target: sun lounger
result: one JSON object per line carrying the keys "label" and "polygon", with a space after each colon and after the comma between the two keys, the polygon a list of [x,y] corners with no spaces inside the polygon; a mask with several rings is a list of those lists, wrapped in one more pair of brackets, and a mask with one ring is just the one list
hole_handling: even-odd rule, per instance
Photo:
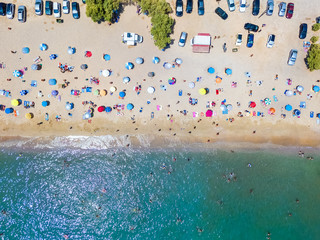
{"label": "sun lounger", "polygon": [[276,96],[274,95],[273,94],[273,98],[276,103],[278,100]]}
{"label": "sun lounger", "polygon": [[312,111],[310,111],[310,118],[313,118],[314,116],[314,112]]}

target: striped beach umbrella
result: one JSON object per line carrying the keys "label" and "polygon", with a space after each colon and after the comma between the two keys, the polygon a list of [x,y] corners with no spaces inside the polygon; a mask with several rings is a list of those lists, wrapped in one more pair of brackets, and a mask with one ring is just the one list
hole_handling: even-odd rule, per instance
{"label": "striped beach umbrella", "polygon": [[132,62],[127,62],[125,65],[126,69],[130,70],[133,69],[134,66]]}
{"label": "striped beach umbrella", "polygon": [[264,102],[266,105],[270,105],[271,104],[271,100],[269,98],[265,98],[264,101]]}
{"label": "striped beach umbrella", "polygon": [[15,70],[13,73],[13,76],[16,77],[21,77],[22,74],[21,73],[19,70]]}
{"label": "striped beach umbrella", "polygon": [[158,57],[153,57],[152,61],[154,64],[158,64],[160,62],[160,58]]}
{"label": "striped beach umbrella", "polygon": [[123,79],[123,83],[127,84],[128,83],[130,82],[130,78],[128,77],[124,77]]}
{"label": "striped beach umbrella", "polygon": [[44,43],[42,43],[42,45],[41,43],[39,47],[41,51],[46,51],[48,49],[48,45]]}

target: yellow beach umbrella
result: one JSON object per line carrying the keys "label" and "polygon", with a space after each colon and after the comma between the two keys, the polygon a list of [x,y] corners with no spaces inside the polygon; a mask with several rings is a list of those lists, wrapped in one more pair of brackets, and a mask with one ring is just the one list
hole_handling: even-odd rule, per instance
{"label": "yellow beach umbrella", "polygon": [[201,88],[200,90],[199,88],[199,93],[202,95],[206,95],[207,94],[207,90],[205,88]]}
{"label": "yellow beach umbrella", "polygon": [[17,99],[13,99],[12,101],[11,99],[11,105],[14,106],[18,106],[19,105],[19,101]]}
{"label": "yellow beach umbrella", "polygon": [[107,91],[103,89],[103,90],[100,91],[100,95],[102,96],[106,96],[107,95]]}
{"label": "yellow beach umbrella", "polygon": [[28,113],[24,116],[28,119],[32,119],[33,118],[33,114],[32,113]]}

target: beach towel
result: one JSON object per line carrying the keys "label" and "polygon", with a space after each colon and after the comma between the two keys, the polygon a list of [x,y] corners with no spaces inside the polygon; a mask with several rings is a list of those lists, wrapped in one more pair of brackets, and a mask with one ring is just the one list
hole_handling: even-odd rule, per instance
{"label": "beach towel", "polygon": [[256,116],[256,111],[253,111],[253,116]]}
{"label": "beach towel", "polygon": [[198,113],[197,112],[193,112],[193,117],[195,117],[193,118],[198,117]]}
{"label": "beach towel", "polygon": [[224,110],[223,112],[222,110],[222,114],[226,115],[227,113],[228,115],[228,110]]}
{"label": "beach towel", "polygon": [[36,80],[32,80],[31,83],[31,87],[37,87],[37,81]]}
{"label": "beach towel", "polygon": [[300,108],[306,108],[306,102],[305,101],[301,101],[300,104]]}
{"label": "beach towel", "polygon": [[162,110],[162,106],[161,105],[157,105],[157,109],[158,111]]}

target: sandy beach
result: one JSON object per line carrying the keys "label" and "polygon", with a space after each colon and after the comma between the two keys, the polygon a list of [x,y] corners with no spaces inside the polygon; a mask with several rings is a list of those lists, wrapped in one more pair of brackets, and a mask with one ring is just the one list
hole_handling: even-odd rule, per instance
{"label": "sandy beach", "polygon": [[[25,3],[28,10],[27,23],[19,23],[16,18],[11,20],[1,16],[0,29],[2,44],[0,51],[0,62],[5,68],[0,69],[1,82],[0,89],[11,91],[11,97],[0,96],[0,104],[13,108],[15,113],[10,114],[0,111],[0,135],[4,141],[10,137],[91,136],[135,136],[142,135],[169,141],[196,142],[247,142],[320,147],[320,127],[317,123],[316,115],[320,112],[319,103],[319,94],[312,91],[312,85],[319,85],[320,76],[318,71],[309,72],[304,62],[306,52],[303,46],[303,41],[308,41],[314,35],[310,28],[319,14],[320,4],[318,0],[303,1],[299,0],[295,2],[295,11],[292,19],[280,18],[277,13],[279,1],[275,1],[275,11],[272,16],[253,17],[251,13],[251,4],[245,13],[240,13],[236,2],[236,11],[229,13],[226,0],[219,4],[230,16],[225,22],[213,12],[219,3],[205,1],[205,16],[198,16],[196,2],[192,14],[185,14],[180,19],[171,14],[176,20],[172,36],[173,44],[163,52],[154,46],[150,31],[151,27],[150,18],[142,14],[137,15],[135,6],[126,6],[120,16],[119,22],[110,26],[106,23],[96,24],[86,17],[84,4],[80,3],[80,20],[74,20],[71,15],[61,15],[65,23],[59,24],[53,16],[36,16],[34,12],[34,3],[30,1],[15,1],[16,7]],[[211,34],[213,47],[209,54],[192,53],[190,39],[200,32]],[[261,32],[255,33],[254,45],[251,49],[246,47],[247,32],[242,26],[248,22],[259,25]],[[143,43],[129,47],[121,41],[122,32],[133,32],[143,36]],[[295,66],[286,65],[290,49],[298,49],[298,57]],[[89,109],[89,104],[83,105],[83,101],[92,101],[95,105],[93,117],[88,120],[83,120],[83,116]],[[305,40],[298,39],[299,27],[301,23],[308,23],[308,34]],[[113,106],[117,104],[124,105],[123,110],[113,109],[111,113],[96,111],[99,106]],[[188,35],[186,46],[182,48],[177,45],[181,31],[186,31]],[[238,32],[243,35],[243,42],[237,52],[232,52]],[[163,67],[164,62],[174,63],[176,58],[181,58],[183,63],[168,70]],[[268,34],[276,34],[275,46],[270,49],[266,47]],[[36,57],[41,57],[42,69],[37,71],[30,69]],[[81,91],[84,86],[92,87],[92,91],[75,96],[70,94],[72,89]],[[75,67],[73,71],[62,73],[58,67],[59,63]],[[301,111],[300,117],[293,116],[292,111],[284,110],[287,104]],[[232,110],[225,114],[220,110],[221,102],[232,105]],[[93,91],[107,89],[107,96],[94,96]],[[13,70],[24,70],[23,78],[18,78],[13,76]],[[99,72],[107,68],[113,73],[108,77],[102,77]],[[34,101],[35,108],[24,108],[23,101]],[[89,77],[97,77],[100,81],[99,85],[90,84]],[[12,99],[21,99],[22,105],[14,107],[11,104]],[[199,94],[199,88],[209,88],[209,93],[203,96]],[[39,46],[42,42],[48,45],[48,51],[40,51]],[[134,68],[130,70],[125,69],[126,62],[134,62]],[[74,103],[74,110],[66,110],[66,102]],[[297,93],[289,98],[284,93],[287,89]],[[68,46],[76,48],[76,53],[72,55],[68,54]],[[57,79],[57,85],[51,87],[48,82],[52,78]],[[30,47],[30,54],[22,54],[22,47]],[[206,117],[205,112],[210,109],[214,112],[214,117]],[[160,57],[160,64],[151,63],[154,56]],[[139,65],[135,63],[137,57],[144,58],[144,63]],[[174,85],[169,85],[167,80],[173,77],[177,80]],[[265,106],[259,102],[269,98],[272,102]],[[299,84],[305,89],[300,94],[295,90]],[[110,54],[111,60],[106,62],[103,58],[103,54]],[[189,104],[190,96],[199,102],[195,105]],[[85,51],[92,51],[92,58],[84,57]],[[216,73],[210,75],[207,71],[208,67],[213,67]],[[131,80],[128,84],[123,84],[123,78],[128,76]],[[225,75],[225,68],[233,69],[231,75]],[[126,107],[131,102],[135,108],[129,112]],[[123,100],[118,97],[121,91],[127,92]],[[58,54],[57,60],[48,59],[51,54]],[[151,85],[156,91],[152,94],[146,91]],[[29,112],[35,116],[29,120],[24,116]],[[56,90],[60,93],[55,98],[51,94],[52,90]],[[141,84],[141,91],[138,95],[134,88]],[[80,69],[81,64],[88,64],[88,70]],[[250,101],[257,103],[255,108],[248,107]],[[64,81],[71,83],[65,88],[60,88]],[[30,91],[26,96],[19,95],[22,90]],[[43,101],[49,101],[50,105],[46,107],[41,106]],[[222,77],[222,83],[216,83],[216,76]],[[227,43],[227,52],[223,52],[222,44]],[[37,87],[30,86],[33,80],[37,80]],[[189,88],[189,82],[195,82],[195,88]],[[272,115],[267,112],[271,107],[276,112]],[[155,72],[155,77],[148,77],[148,72]],[[111,95],[110,87],[116,87],[116,91]],[[300,102],[306,102],[306,108],[300,107]],[[267,7],[262,3],[260,13]],[[314,111],[314,117],[310,119],[310,111]],[[263,112],[264,117],[257,116],[258,112]],[[44,120],[47,112],[49,116],[49,121]],[[170,1],[171,5],[174,10],[174,2]],[[178,96],[181,89],[183,96]],[[39,97],[39,90],[43,96]]]}

